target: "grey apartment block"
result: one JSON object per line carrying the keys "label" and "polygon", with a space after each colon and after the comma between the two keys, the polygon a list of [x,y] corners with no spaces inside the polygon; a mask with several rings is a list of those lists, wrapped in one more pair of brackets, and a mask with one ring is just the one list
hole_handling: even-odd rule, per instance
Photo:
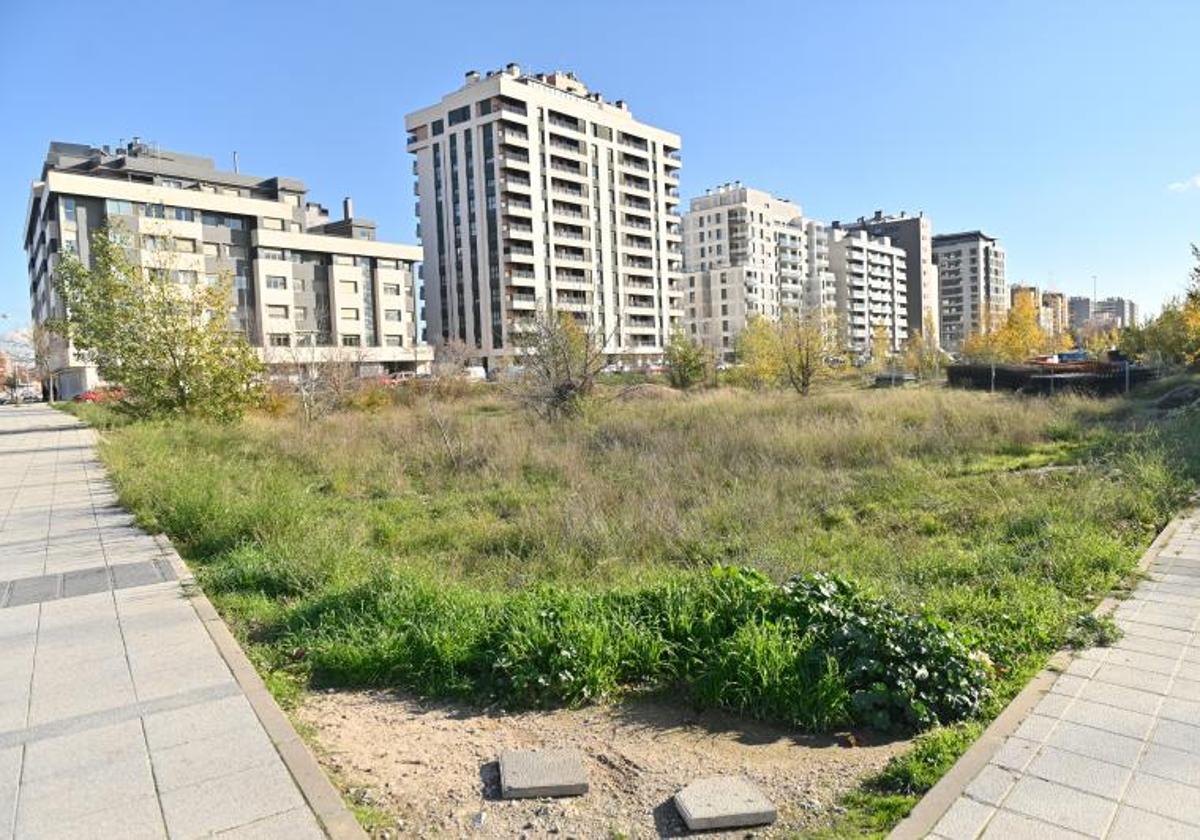
{"label": "grey apartment block", "polygon": [[682,265],[678,186],[680,136],[636,120],[624,101],[609,102],[567,72],[527,75],[515,64],[483,75],[469,71],[463,86],[429,107],[407,114],[408,150],[415,155],[417,214],[423,250],[428,336],[432,342],[463,342],[486,366],[518,351],[516,333],[539,311],[565,312],[596,329],[610,355],[633,363],[659,358],[672,331],[681,325]]}
{"label": "grey apartment block", "polygon": [[[332,221],[324,207],[308,200],[304,183],[285,177],[264,178],[218,169],[211,159],[159,148],[136,140],[116,149],[52,141],[39,179],[32,184],[25,233],[33,323],[40,324],[63,313],[52,280],[60,260],[70,254],[88,262],[91,237],[99,229],[121,238],[135,264],[161,270],[165,260],[181,284],[232,277],[234,309],[233,327],[243,332],[271,368],[351,358],[362,374],[428,366],[432,352],[419,333],[420,313],[415,279],[421,254],[418,247],[378,241],[374,221],[354,216],[350,199],[345,199],[343,218]],[[97,374],[65,343],[57,340],[51,350],[52,379],[57,396],[69,398],[98,384]]]}

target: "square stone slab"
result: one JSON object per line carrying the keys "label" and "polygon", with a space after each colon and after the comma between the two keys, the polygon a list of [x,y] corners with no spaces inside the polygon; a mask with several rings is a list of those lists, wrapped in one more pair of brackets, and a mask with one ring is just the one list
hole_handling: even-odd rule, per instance
{"label": "square stone slab", "polygon": [[509,750],[500,754],[499,761],[501,784],[501,797],[507,799],[582,795],[588,791],[587,775],[580,754],[574,750]]}
{"label": "square stone slab", "polygon": [[697,780],[675,794],[673,802],[690,831],[746,827],[773,823],[777,816],[776,808],[752,782],[741,776],[720,776]]}

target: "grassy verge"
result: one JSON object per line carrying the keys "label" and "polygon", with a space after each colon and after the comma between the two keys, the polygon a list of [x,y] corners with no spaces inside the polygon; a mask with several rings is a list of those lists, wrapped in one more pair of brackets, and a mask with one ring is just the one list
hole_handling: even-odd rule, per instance
{"label": "grassy verge", "polygon": [[[718,703],[813,730],[852,723],[916,728],[973,714],[967,722],[937,729],[853,798],[835,834],[883,832],[901,816],[1076,626],[1078,617],[1115,584],[1194,486],[1200,468],[1195,414],[1160,418],[1136,401],[1040,400],[936,390],[837,393],[810,397],[723,391],[673,400],[605,403],[576,423],[535,425],[496,395],[475,392],[453,402],[404,397],[305,426],[286,416],[257,416],[231,428],[189,422],[111,426],[103,450],[125,502],[149,528],[168,531],[197,571],[206,590],[278,684],[396,685],[427,694],[498,698],[511,705],[579,703],[634,690],[683,690],[693,703]],[[952,695],[947,677],[971,697],[949,709],[930,699]],[[916,653],[933,645],[943,660]]]}

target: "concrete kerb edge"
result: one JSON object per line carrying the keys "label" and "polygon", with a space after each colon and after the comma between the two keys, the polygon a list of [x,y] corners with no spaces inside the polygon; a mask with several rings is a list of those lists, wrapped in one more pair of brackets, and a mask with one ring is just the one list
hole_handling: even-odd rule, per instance
{"label": "concrete kerb edge", "polygon": [[339,792],[330,781],[309,749],[278,705],[228,627],[207,598],[197,586],[193,575],[165,535],[159,534],[154,537],[164,556],[172,566],[189,600],[254,711],[284,764],[327,836],[333,840],[367,840],[367,835],[345,805]]}
{"label": "concrete kerb edge", "polygon": [[[1022,689],[944,776],[926,793],[909,814],[888,836],[888,840],[917,840],[928,836],[941,818],[959,798],[970,783],[989,762],[1002,745],[1049,690],[1058,676],[1071,660],[1071,651],[1061,650],[1051,656],[1044,668]],[[1184,520],[1192,514],[1197,500],[1193,499],[1191,504],[1172,519],[1158,534],[1141,557],[1130,576],[1136,582],[1158,556]],[[1109,614],[1121,601],[1110,594],[1102,600],[1091,613],[1098,617]]]}

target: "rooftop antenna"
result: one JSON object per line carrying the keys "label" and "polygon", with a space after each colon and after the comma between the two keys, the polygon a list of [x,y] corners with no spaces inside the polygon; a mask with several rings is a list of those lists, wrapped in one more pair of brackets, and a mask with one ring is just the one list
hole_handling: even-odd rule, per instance
{"label": "rooftop antenna", "polygon": [[235,174],[239,172],[239,158],[238,151],[234,149],[233,154],[233,169]]}

